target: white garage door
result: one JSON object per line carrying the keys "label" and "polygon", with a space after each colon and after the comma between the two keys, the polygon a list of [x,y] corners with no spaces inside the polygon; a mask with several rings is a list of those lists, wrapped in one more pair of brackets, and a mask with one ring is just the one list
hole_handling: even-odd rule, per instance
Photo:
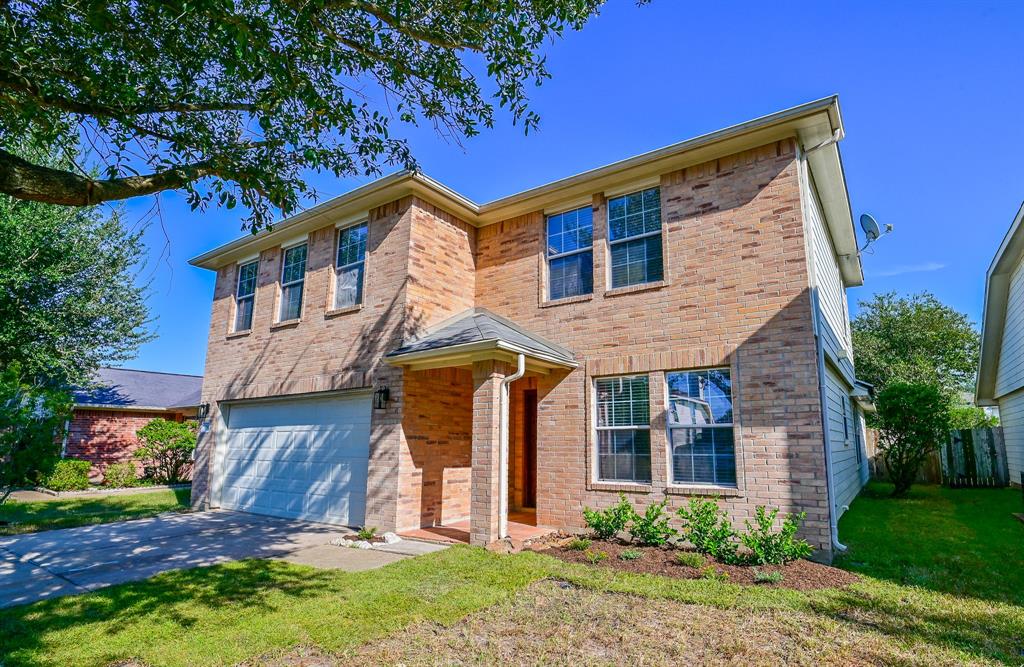
{"label": "white garage door", "polygon": [[228,406],[226,446],[221,450],[220,507],[262,514],[355,526],[364,524],[366,498],[371,404],[369,395],[237,403]]}

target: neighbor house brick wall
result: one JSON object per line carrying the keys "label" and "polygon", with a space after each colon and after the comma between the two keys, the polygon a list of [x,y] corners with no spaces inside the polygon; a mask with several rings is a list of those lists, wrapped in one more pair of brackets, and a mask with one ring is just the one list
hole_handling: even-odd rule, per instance
{"label": "neighbor house brick wall", "polygon": [[162,418],[180,421],[183,415],[160,412],[151,412],[108,410],[76,409],[70,422],[65,450],[65,457],[86,460],[93,464],[89,477],[100,479],[106,467],[112,463],[133,462],[141,474],[143,464],[132,455],[140,446],[137,431],[153,420]]}
{"label": "neighbor house brick wall", "polygon": [[[829,548],[829,530],[817,366],[794,141],[787,140],[661,176],[665,280],[657,285],[610,291],[606,275],[606,201],[603,195],[594,196],[594,296],[552,304],[544,301],[545,220],[541,211],[480,228],[477,238],[477,303],[572,351],[582,365],[566,377],[555,375],[540,378],[538,417],[538,522],[547,525],[581,527],[583,506],[608,506],[622,489],[640,506],[668,497],[673,508],[686,501],[683,495],[667,492],[668,442],[665,427],[664,371],[723,365],[732,368],[737,419],[739,488],[724,503],[735,520],[747,518],[758,503],[809,513],[804,534],[821,548]],[[653,484],[638,487],[594,483],[591,478],[593,439],[589,401],[593,376],[644,372],[651,382]]]}

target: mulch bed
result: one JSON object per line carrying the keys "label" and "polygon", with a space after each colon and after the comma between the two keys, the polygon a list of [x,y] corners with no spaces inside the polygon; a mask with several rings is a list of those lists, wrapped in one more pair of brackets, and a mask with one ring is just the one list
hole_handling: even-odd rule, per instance
{"label": "mulch bed", "polygon": [[[381,543],[385,542],[383,535],[374,535],[373,537],[365,541],[369,542],[372,544]],[[349,534],[342,537],[346,540],[352,542],[361,541],[361,539],[358,535],[354,534]]]}
{"label": "mulch bed", "polygon": [[[538,550],[567,562],[577,563],[635,573],[650,574],[687,579],[699,579],[705,576],[700,569],[678,564],[675,558],[680,550],[675,548],[644,547],[613,541],[593,541],[588,551],[580,551],[567,548],[568,540],[562,540],[542,550]],[[797,560],[782,566],[741,566],[721,564],[711,559],[706,559],[708,565],[713,565],[716,571],[727,574],[729,583],[798,590],[813,590],[846,586],[861,580],[857,575],[834,567],[806,560]],[[782,581],[777,583],[754,583],[754,570],[764,573],[779,571],[784,575]],[[644,556],[635,560],[623,560],[618,556],[625,551],[640,551]],[[593,564],[588,558],[589,552],[605,552],[608,557]]]}

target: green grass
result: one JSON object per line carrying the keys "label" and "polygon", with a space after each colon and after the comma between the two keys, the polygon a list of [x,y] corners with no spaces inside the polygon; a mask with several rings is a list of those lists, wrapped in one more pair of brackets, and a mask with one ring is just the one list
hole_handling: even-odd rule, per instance
{"label": "green grass", "polygon": [[169,511],[180,511],[189,508],[190,489],[174,489],[134,494],[101,496],[96,498],[82,498],[29,502],[8,501],[0,506],[0,536],[17,534],[151,517]]}
{"label": "green grass", "polygon": [[[568,581],[589,591],[621,593],[762,615],[793,612],[816,623],[838,642],[861,636],[910,656],[927,655],[945,663],[1021,664],[1024,660],[1024,613],[1019,562],[1024,526],[1009,516],[1009,510],[1019,510],[1019,495],[997,491],[951,491],[921,488],[904,502],[879,497],[883,487],[872,486],[843,519],[841,535],[851,548],[842,563],[864,574],[864,581],[847,588],[806,593],[708,580],[687,580],[636,574],[564,562],[532,552],[503,556],[463,546],[361,573],[321,570],[271,561],[250,561],[159,575],[150,580],[0,611],[0,665],[101,665],[134,659],[150,665],[225,664],[286,652],[298,645],[312,645],[331,653],[345,654],[361,644],[394,634],[422,620],[449,626],[472,613],[509,600],[532,582],[548,577]],[[954,549],[966,554],[955,561],[935,549]],[[972,526],[973,538],[962,535],[964,525]],[[942,583],[950,575],[956,583]]]}

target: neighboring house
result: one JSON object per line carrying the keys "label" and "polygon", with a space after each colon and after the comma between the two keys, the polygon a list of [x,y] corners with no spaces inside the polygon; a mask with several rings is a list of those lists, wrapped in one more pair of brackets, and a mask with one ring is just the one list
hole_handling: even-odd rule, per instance
{"label": "neighboring house", "polygon": [[1022,227],[1024,208],[1023,204],[1001,244],[987,272],[982,333],[981,359],[976,392],[976,401],[979,406],[997,406],[1004,436],[1010,480],[1013,485],[1020,485],[1024,471],[1024,231]]}
{"label": "neighboring house", "polygon": [[135,433],[153,419],[162,418],[179,421],[196,417],[201,395],[202,377],[118,368],[101,368],[96,373],[93,386],[73,392],[74,409],[62,451],[65,457],[88,460],[93,464],[92,477],[101,477],[104,469],[112,463],[135,461],[133,454],[139,444]]}
{"label": "neighboring house", "polygon": [[469,521],[469,541],[485,545],[505,534],[505,516],[549,527],[581,528],[583,507],[608,507],[622,491],[639,506],[668,497],[673,510],[691,496],[718,496],[735,519],[748,518],[759,504],[808,514],[804,535],[829,556],[835,522],[867,478],[859,411],[867,392],[855,385],[845,287],[862,284],[862,272],[838,147],[843,132],[837,98],[827,98],[480,205],[420,173],[400,173],[375,181],[277,224],[196,257],[191,263],[217,272],[203,396],[212,417],[198,447],[193,499],[199,505],[402,531]]}

